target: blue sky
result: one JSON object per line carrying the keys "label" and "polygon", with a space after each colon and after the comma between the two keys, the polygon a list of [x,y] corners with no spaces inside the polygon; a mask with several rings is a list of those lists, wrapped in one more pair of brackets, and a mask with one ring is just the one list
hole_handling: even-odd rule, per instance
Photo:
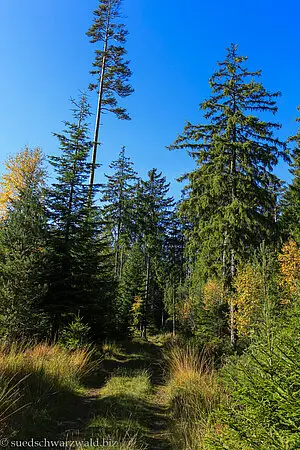
{"label": "blue sky", "polygon": [[[262,69],[262,81],[267,89],[282,92],[276,121],[283,125],[279,135],[284,139],[296,131],[296,108],[300,101],[300,69],[298,24],[300,11],[299,0],[253,0],[249,2],[238,0],[215,0],[210,2],[197,0],[124,0],[123,9],[130,34],[127,47],[133,73],[132,82],[135,92],[125,103],[132,118],[131,122],[123,122],[107,115],[103,117],[100,140],[103,144],[99,154],[99,162],[104,165],[98,169],[97,180],[101,180],[104,172],[109,173],[108,164],[116,158],[123,144],[134,161],[136,170],[143,176],[154,166],[163,171],[171,185],[173,195],[179,198],[181,185],[175,181],[178,176],[194,167],[194,163],[184,151],[169,152],[166,148],[182,130],[186,120],[196,123],[202,120],[197,105],[210,95],[208,80],[217,67],[216,62],[224,59],[226,47],[232,42],[239,44],[240,53],[249,57],[248,68],[252,70]],[[8,155],[26,146],[40,146],[46,155],[58,153],[57,140],[50,133],[62,131],[62,121],[70,118],[70,99],[86,88],[91,80],[89,73],[93,59],[94,47],[84,35],[92,22],[93,11],[98,5],[98,0],[27,0],[0,0],[0,38],[1,46],[0,99],[0,161],[4,161]],[[287,166],[281,163],[276,171],[283,179],[290,180]],[[89,98],[94,112],[97,101],[93,92]]]}

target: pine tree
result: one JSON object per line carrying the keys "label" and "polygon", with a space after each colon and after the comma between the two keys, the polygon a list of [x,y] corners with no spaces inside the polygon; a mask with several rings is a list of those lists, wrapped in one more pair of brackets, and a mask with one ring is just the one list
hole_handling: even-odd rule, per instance
{"label": "pine tree", "polygon": [[99,328],[98,319],[102,318],[103,323],[101,328],[105,328],[104,304],[107,300],[106,315],[110,314],[111,295],[113,295],[113,285],[107,286],[110,282],[109,252],[100,236],[101,229],[98,211],[88,199],[89,195],[88,181],[90,165],[87,161],[92,144],[89,139],[87,119],[89,115],[89,107],[84,95],[78,104],[73,100],[74,108],[73,112],[74,122],[65,122],[66,130],[60,134],[55,133],[60,143],[61,155],[51,157],[50,162],[54,168],[57,176],[56,182],[49,191],[47,197],[50,223],[50,232],[52,252],[52,261],[50,273],[50,290],[48,298],[47,307],[53,318],[53,335],[56,335],[60,327],[70,316],[80,313],[85,320],[92,320],[93,324]]}
{"label": "pine tree", "polygon": [[145,302],[144,303],[145,294],[146,259],[144,252],[140,245],[137,241],[128,252],[124,267],[122,279],[120,281],[116,308],[117,328],[123,335],[131,329],[132,331],[137,330],[141,332],[142,318],[144,314]]}
{"label": "pine tree", "polygon": [[[270,93],[255,79],[261,75],[260,71],[250,72],[243,66],[247,58],[237,54],[237,46],[232,44],[224,62],[219,63],[219,69],[210,80],[213,96],[201,104],[206,123],[197,125],[187,124],[184,131],[170,148],[186,148],[197,163],[197,168],[187,175],[189,195],[182,205],[181,213],[187,217],[192,227],[188,234],[190,260],[202,259],[205,278],[213,275],[221,277],[229,288],[234,277],[239,260],[243,259],[264,240],[268,242],[273,239],[276,226],[274,218],[274,195],[273,188],[280,180],[271,172],[279,157],[288,158],[285,145],[273,134],[281,126],[277,124],[263,121],[252,113],[277,113],[276,100],[280,93]],[[231,302],[231,340],[234,344],[233,304]]]}
{"label": "pine tree", "polygon": [[116,277],[121,278],[123,270],[125,254],[130,247],[132,241],[133,223],[134,219],[132,214],[135,188],[134,184],[137,180],[136,173],[132,168],[133,164],[128,157],[125,156],[125,147],[123,147],[117,160],[112,162],[109,167],[115,172],[111,175],[106,175],[107,181],[102,188],[102,201],[104,202],[103,213],[104,219],[111,235],[115,254],[115,273]]}
{"label": "pine tree", "polygon": [[126,55],[126,50],[124,46],[126,42],[127,31],[124,24],[120,23],[120,9],[122,0],[99,0],[99,6],[94,12],[94,22],[86,34],[90,37],[90,42],[101,46],[95,50],[95,59],[91,73],[96,76],[97,82],[90,85],[90,90],[98,89],[98,99],[92,155],[92,162],[89,181],[90,191],[94,184],[94,179],[99,141],[99,134],[101,114],[108,111],[113,113],[120,119],[126,120],[130,119],[125,108],[118,106],[118,98],[124,98],[130,95],[134,91],[128,83],[131,74],[128,61],[124,59]]}
{"label": "pine tree", "polygon": [[[295,147],[292,153],[292,159],[290,172],[292,173],[293,177],[292,183],[288,187],[285,193],[283,201],[283,215],[282,219],[284,230],[286,231],[300,244],[300,173],[300,128],[296,135],[289,138],[289,141],[295,143]],[[296,121],[300,123],[300,118],[297,118]],[[300,107],[298,107],[299,112],[300,111]]]}
{"label": "pine tree", "polygon": [[144,313],[142,329],[145,337],[149,320],[153,320],[157,328],[161,326],[163,311],[164,307],[163,292],[165,268],[165,243],[167,231],[170,223],[170,217],[174,203],[173,198],[167,196],[169,191],[169,184],[166,183],[166,178],[155,169],[148,171],[148,180],[141,180],[137,188],[136,209],[137,213],[136,224],[136,234],[143,247],[146,259],[146,267]]}
{"label": "pine tree", "polygon": [[42,308],[43,302],[47,289],[47,285],[45,281],[46,267],[48,260],[46,242],[46,215],[41,199],[42,197],[39,180],[31,177],[30,183],[18,192],[17,197],[11,201],[6,217],[1,221],[0,230],[0,317],[1,337],[11,341],[22,338],[47,337],[47,320]]}

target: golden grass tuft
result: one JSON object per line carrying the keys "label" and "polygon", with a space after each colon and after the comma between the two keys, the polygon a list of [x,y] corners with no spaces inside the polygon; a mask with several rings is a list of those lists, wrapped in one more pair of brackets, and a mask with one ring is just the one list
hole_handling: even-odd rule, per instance
{"label": "golden grass tuft", "polygon": [[[3,344],[0,348],[0,436],[13,420],[17,425],[21,419],[34,421],[29,417],[42,415],[42,411],[46,410],[50,399],[54,399],[53,394],[74,392],[80,388],[80,383],[93,367],[92,359],[93,351],[88,348],[79,349],[71,352],[57,345],[41,344],[30,345],[23,343],[15,343],[9,346]],[[14,414],[23,409],[20,416]]]}
{"label": "golden grass tuft", "polygon": [[205,352],[201,352],[191,344],[187,346],[175,346],[170,349],[166,356],[169,372],[167,382],[163,392],[165,399],[169,404],[173,422],[170,435],[174,445],[180,444],[180,448],[185,449],[207,449],[205,445],[205,438],[217,424],[215,420],[216,413],[224,402],[227,402],[227,396],[220,382],[211,362],[206,358]]}
{"label": "golden grass tuft", "polygon": [[57,345],[42,344],[38,344],[31,348],[24,344],[19,345],[15,344],[8,348],[3,345],[0,351],[0,372],[5,375],[19,378],[25,375],[30,375],[34,374],[49,380],[50,384],[55,384],[71,388],[75,387],[78,382],[90,371],[92,351],[89,349],[79,349],[71,352]]}

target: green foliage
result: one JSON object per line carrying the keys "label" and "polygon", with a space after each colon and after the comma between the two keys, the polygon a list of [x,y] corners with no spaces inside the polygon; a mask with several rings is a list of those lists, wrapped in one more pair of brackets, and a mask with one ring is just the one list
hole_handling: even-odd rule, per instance
{"label": "green foliage", "polygon": [[115,255],[115,274],[119,279],[122,278],[124,263],[126,260],[127,252],[133,239],[134,225],[134,201],[136,174],[132,167],[133,165],[129,158],[125,156],[125,147],[123,147],[117,160],[112,162],[109,167],[115,172],[111,175],[106,175],[107,181],[102,187],[102,200],[104,204],[102,211],[106,227],[107,227],[114,249]]}
{"label": "green foliage", "polygon": [[147,322],[152,323],[158,328],[161,328],[162,319],[162,315],[164,308],[164,289],[166,273],[166,259],[165,248],[171,221],[172,210],[174,206],[174,201],[172,197],[168,197],[169,189],[169,185],[162,173],[158,173],[157,169],[153,169],[148,172],[148,178],[145,180],[141,180],[137,189],[137,197],[136,201],[137,209],[137,237],[144,252],[146,263],[145,298],[144,319],[144,327],[146,330]]}
{"label": "green foliage", "polygon": [[97,83],[89,85],[91,90],[98,89],[101,95],[100,102],[100,112],[105,111],[109,111],[113,113],[120,119],[129,119],[126,109],[118,105],[118,97],[124,98],[128,96],[134,91],[128,83],[131,73],[129,67],[129,63],[126,59],[126,50],[124,46],[126,42],[127,32],[125,25],[120,22],[120,9],[122,0],[99,0],[98,8],[94,12],[94,22],[86,34],[90,37],[90,42],[97,45],[95,52],[95,57],[91,74],[96,77]]}
{"label": "green foliage", "polygon": [[[135,242],[129,252],[124,266],[123,275],[119,285],[119,290],[117,300],[116,311],[117,329],[124,333],[128,332],[129,326],[132,332],[133,329],[139,329],[141,324],[141,316],[143,313],[144,307],[145,291],[146,265],[145,256],[139,244]],[[140,307],[139,306],[138,310],[132,309],[138,298]]]}
{"label": "green foliage", "polygon": [[212,440],[213,444],[207,448],[246,449],[274,450],[281,448],[290,450],[299,448],[300,442],[300,413],[299,379],[300,373],[299,356],[299,301],[297,304],[280,319],[275,319],[270,305],[266,310],[264,323],[258,336],[243,357],[233,361],[224,368],[225,374],[234,403],[222,418],[224,426],[219,436]]}
{"label": "green foliage", "polygon": [[287,158],[285,146],[273,133],[281,126],[275,123],[263,121],[252,113],[276,113],[276,99],[280,93],[269,93],[257,79],[260,75],[260,71],[250,72],[243,66],[247,58],[237,54],[237,46],[232,44],[224,62],[218,63],[219,69],[210,80],[212,96],[200,105],[207,123],[197,125],[187,124],[184,131],[170,148],[187,148],[191,156],[196,160],[197,168],[186,176],[188,180],[187,197],[182,203],[181,214],[189,220],[190,228],[187,233],[189,254],[193,261],[199,254],[205,263],[207,274],[232,277],[237,260],[246,257],[253,248],[264,239],[269,241],[274,238],[274,228],[276,224],[274,218],[274,191],[280,180],[273,174],[272,169],[277,163],[279,157]]}
{"label": "green foliage", "polygon": [[[89,108],[85,96],[82,96],[79,104],[73,101],[74,107],[73,114],[74,122],[66,122],[66,130],[61,134],[56,134],[59,140],[61,148],[61,155],[51,157],[50,162],[54,167],[57,179],[48,193],[47,200],[49,219],[51,255],[51,263],[49,273],[49,281],[50,287],[46,307],[52,317],[53,327],[52,335],[55,336],[68,314],[77,314],[79,311],[92,326],[95,333],[102,334],[109,328],[111,309],[111,298],[114,292],[113,276],[111,272],[111,255],[107,244],[101,235],[101,224],[98,209],[92,205],[95,188],[92,189],[92,198],[88,182],[90,165],[87,161],[92,144],[89,138],[88,124]],[[99,329],[98,320],[103,319],[103,327]]]}
{"label": "green foliage", "polygon": [[60,338],[60,342],[63,346],[69,350],[74,350],[82,348],[87,346],[90,342],[90,328],[87,324],[83,322],[82,318],[79,315],[74,318],[74,320],[70,323],[62,330]]}
{"label": "green foliage", "polygon": [[[187,123],[182,134],[178,137],[170,149],[187,149],[189,153],[196,161],[197,168],[182,178],[189,180],[186,189],[186,197],[181,204],[181,215],[188,226],[186,231],[187,243],[186,249],[191,272],[200,261],[204,282],[213,277],[220,278],[228,291],[232,290],[232,284],[238,264],[248,259],[262,241],[273,245],[278,236],[277,213],[278,191],[282,183],[273,172],[273,168],[278,162],[280,157],[287,161],[289,159],[285,144],[276,137],[275,131],[281,128],[279,124],[262,120],[259,116],[262,112],[275,114],[277,110],[276,99],[280,94],[267,91],[259,81],[260,71],[251,72],[245,66],[246,57],[237,55],[237,45],[231,44],[224,62],[217,63],[219,67],[210,80],[212,95],[200,105],[205,120],[203,124],[194,125]],[[236,340],[234,321],[234,293],[228,292],[228,306],[230,317],[230,343],[235,346]]]}
{"label": "green foliage", "polygon": [[[284,196],[282,203],[283,215],[281,218],[283,229],[284,232],[290,235],[295,239],[298,244],[300,243],[300,231],[299,227],[300,215],[300,130],[298,130],[296,135],[289,138],[289,142],[293,142],[295,146],[292,152],[292,161],[290,171],[293,176],[293,180],[286,190]],[[300,118],[297,118],[296,121],[300,123]],[[299,112],[300,111],[300,107],[298,107]]]}
{"label": "green foliage", "polygon": [[33,179],[31,184],[21,191],[17,199],[13,200],[9,208],[7,217],[0,223],[0,317],[1,337],[7,340],[12,340],[22,337],[44,337],[47,333],[47,321],[42,309],[42,304],[47,291],[47,285],[45,281],[46,266],[48,259],[46,247],[46,216],[41,200],[41,193],[39,183],[35,184]]}

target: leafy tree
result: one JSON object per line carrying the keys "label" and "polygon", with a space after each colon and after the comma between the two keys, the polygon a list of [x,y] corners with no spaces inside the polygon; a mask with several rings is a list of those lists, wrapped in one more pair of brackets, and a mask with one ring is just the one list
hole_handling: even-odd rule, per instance
{"label": "leafy tree", "polygon": [[279,284],[282,290],[283,297],[282,300],[283,303],[289,303],[292,297],[297,291],[300,275],[300,250],[298,245],[294,240],[290,239],[289,241],[284,244],[278,257],[280,277],[279,280]]}
{"label": "leafy tree", "polygon": [[[89,115],[89,107],[84,95],[78,104],[73,100],[74,108],[73,112],[74,122],[65,122],[66,130],[60,134],[55,133],[60,142],[61,156],[51,156],[50,161],[57,175],[57,180],[49,191],[47,196],[52,254],[50,277],[50,289],[47,303],[47,307],[53,318],[53,334],[56,335],[61,325],[73,314],[79,314],[99,329],[99,317],[103,321],[102,330],[109,325],[107,321],[105,326],[105,317],[110,314],[111,297],[113,293],[109,265],[110,255],[106,245],[100,238],[101,226],[97,209],[88,201],[89,195],[88,181],[90,165],[87,161],[92,144],[89,139],[87,119]],[[106,310],[104,313],[104,305],[107,300]]]}
{"label": "leafy tree", "polygon": [[119,278],[121,278],[123,270],[125,254],[129,248],[132,241],[133,225],[134,220],[132,211],[133,211],[134,196],[135,188],[134,184],[137,179],[136,172],[132,169],[133,164],[128,157],[125,156],[125,147],[123,147],[117,160],[112,162],[109,167],[115,171],[112,175],[106,175],[107,181],[102,188],[102,201],[105,202],[103,209],[104,220],[106,223],[111,234],[115,253],[115,275]]}
{"label": "leafy tree", "polygon": [[25,149],[21,151],[14,156],[11,156],[5,163],[6,172],[2,177],[0,184],[0,217],[5,217],[8,212],[9,206],[12,200],[17,199],[21,192],[29,186],[31,182],[44,183],[45,171],[42,165],[43,157],[41,150],[38,147],[32,150],[25,146]]}
{"label": "leafy tree", "polygon": [[126,55],[126,50],[124,46],[126,42],[127,31],[124,24],[120,23],[120,8],[123,0],[99,0],[98,8],[94,12],[94,21],[87,34],[90,38],[90,42],[101,46],[95,50],[95,58],[91,74],[96,77],[97,82],[90,85],[90,89],[98,89],[98,99],[93,146],[89,183],[91,190],[94,183],[94,178],[97,156],[97,150],[99,142],[99,134],[101,114],[108,111],[113,113],[120,119],[129,119],[126,109],[118,105],[118,98],[123,98],[128,96],[134,91],[128,83],[131,73],[129,66],[129,62],[125,59]]}
{"label": "leafy tree", "polygon": [[[243,66],[247,58],[237,54],[237,46],[232,44],[229,49],[225,60],[219,64],[219,69],[210,80],[213,96],[201,104],[206,123],[197,125],[187,124],[184,131],[170,148],[186,148],[197,163],[197,168],[187,175],[189,196],[182,204],[181,213],[188,218],[191,228],[188,234],[188,246],[189,256],[192,261],[200,258],[203,262],[203,273],[205,278],[215,275],[222,278],[229,289],[235,274],[238,262],[244,260],[263,239],[267,242],[273,241],[276,228],[274,213],[274,186],[278,185],[279,181],[272,171],[279,157],[288,158],[285,144],[273,135],[280,125],[259,118],[253,113],[277,113],[276,100],[280,93],[269,93],[257,79],[261,75],[260,71],[250,72]],[[234,306],[232,301],[230,305],[231,325],[231,342],[235,343],[234,326]]]}

